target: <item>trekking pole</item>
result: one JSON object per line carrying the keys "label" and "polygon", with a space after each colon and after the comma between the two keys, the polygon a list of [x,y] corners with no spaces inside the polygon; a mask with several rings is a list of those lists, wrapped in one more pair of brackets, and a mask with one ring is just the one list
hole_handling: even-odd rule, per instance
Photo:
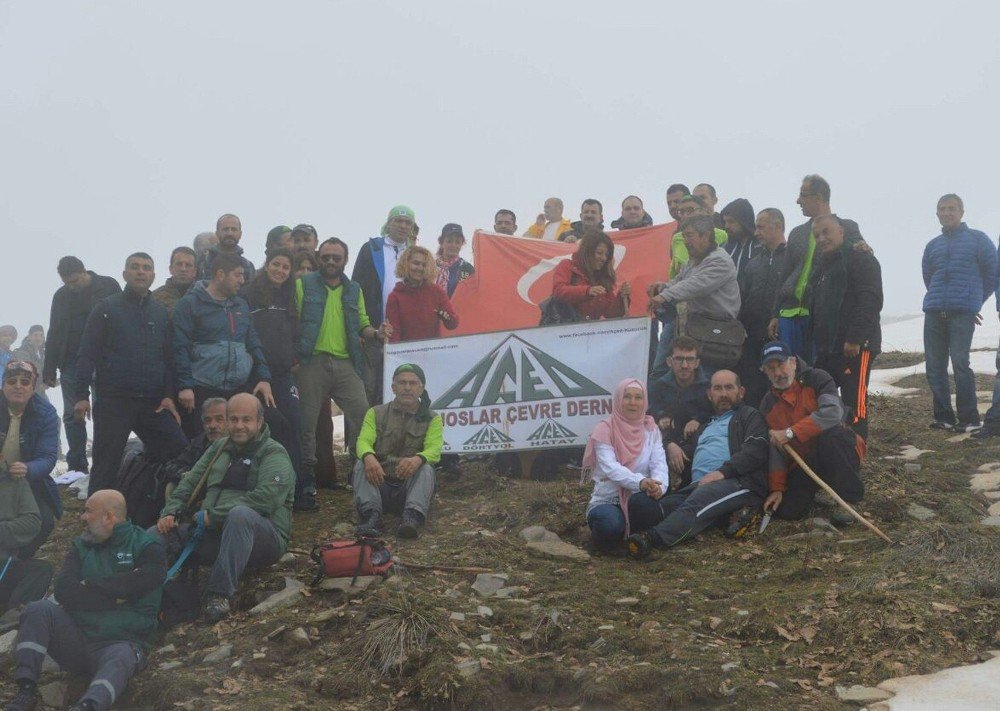
{"label": "trekking pole", "polygon": [[0,583],[4,579],[12,562],[14,558],[14,555],[10,555],[7,559],[3,567],[0,571]]}
{"label": "trekking pole", "polygon": [[[192,491],[185,508],[185,514],[190,515],[191,510],[198,501],[198,497],[205,485],[213,467],[226,445],[226,441],[223,441],[218,448],[212,458],[209,462],[201,478]],[[224,439],[228,440],[228,436]]]}
{"label": "trekking pole", "polygon": [[842,507],[856,519],[885,541],[891,544],[894,542],[876,526],[861,515],[838,495],[835,491],[812,470],[796,451],[786,444],[782,447],[793,459],[806,474],[812,479]]}

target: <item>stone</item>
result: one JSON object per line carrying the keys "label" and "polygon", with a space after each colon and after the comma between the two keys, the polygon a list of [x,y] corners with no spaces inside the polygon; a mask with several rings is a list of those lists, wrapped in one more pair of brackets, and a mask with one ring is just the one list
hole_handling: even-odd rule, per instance
{"label": "stone", "polygon": [[466,660],[456,664],[456,668],[462,677],[467,677],[476,675],[481,669],[481,665],[479,660]]}
{"label": "stone", "polygon": [[331,620],[338,615],[338,610],[334,608],[329,608],[331,609],[324,610],[310,617],[307,621],[311,624],[316,625],[322,624]]}
{"label": "stone", "polygon": [[698,619],[690,619],[687,624],[692,627],[693,627],[697,628],[702,626],[702,621]]}
{"label": "stone", "polygon": [[828,519],[820,517],[815,517],[809,520],[814,528],[819,529],[832,531],[839,534],[840,532]]}
{"label": "stone", "polygon": [[721,665],[722,671],[726,672],[734,670],[740,667],[740,662],[730,662]]}
{"label": "stone", "polygon": [[61,671],[61,669],[57,662],[48,655],[46,655],[43,660],[42,669],[42,673],[49,672],[57,672]]}
{"label": "stone", "polygon": [[68,689],[68,684],[63,681],[56,681],[39,686],[38,691],[42,702],[47,706],[59,708],[64,708],[66,705],[66,700]]}
{"label": "stone", "polygon": [[624,597],[615,600],[615,604],[621,606],[633,606],[639,604],[639,599],[635,597]]}
{"label": "stone", "polygon": [[970,488],[977,491],[987,491],[1000,489],[1000,470],[986,472],[980,471],[972,476],[970,482]]}
{"label": "stone", "polygon": [[500,599],[505,599],[514,598],[520,595],[523,590],[519,587],[505,587],[498,590],[494,593],[493,597]]}
{"label": "stone", "polygon": [[980,465],[977,469],[978,472],[988,472],[1000,470],[1000,462],[991,462]]}
{"label": "stone", "polygon": [[255,660],[265,659],[266,657],[266,653],[260,652],[256,652],[252,654],[252,659]]}
{"label": "stone", "polygon": [[465,621],[466,617],[464,613],[458,612],[452,612],[449,619],[454,621],[461,622]]}
{"label": "stone", "polygon": [[912,518],[918,521],[928,521],[936,516],[935,512],[923,506],[914,503],[910,503],[907,508],[907,514]]}
{"label": "stone", "polygon": [[287,552],[279,558],[279,563],[284,564],[289,564],[293,563],[296,559],[295,554]]}
{"label": "stone", "polygon": [[155,654],[172,654],[176,652],[176,646],[173,644],[169,644],[155,650]]}
{"label": "stone", "polygon": [[207,664],[214,664],[227,659],[232,655],[233,645],[229,644],[222,644],[204,657],[203,662]]}
{"label": "stone", "polygon": [[271,595],[248,612],[253,615],[258,615],[277,610],[293,605],[301,599],[305,585],[301,582],[294,578],[285,576],[285,589]]}
{"label": "stone", "polygon": [[988,510],[988,516],[1000,516],[1000,502],[996,502],[998,503],[991,504]]}
{"label": "stone", "polygon": [[736,612],[737,616],[745,617],[750,615],[749,611],[747,610],[739,610]]}
{"label": "stone", "polygon": [[1000,491],[984,491],[984,495],[987,499],[994,500],[1000,500]]}
{"label": "stone", "polygon": [[481,651],[485,651],[494,653],[498,652],[498,646],[491,644],[482,643],[475,646],[475,649]]}
{"label": "stone", "polygon": [[472,649],[471,646],[464,642],[462,642],[458,644],[459,648],[465,651],[471,652]]}
{"label": "stone", "polygon": [[312,643],[308,634],[303,627],[299,627],[291,631],[289,639],[298,646],[303,647],[309,647]]}
{"label": "stone", "polygon": [[882,689],[857,685],[853,685],[849,687],[845,687],[837,685],[835,690],[839,700],[847,702],[854,702],[864,704],[874,702],[883,701],[892,698],[893,694]]}
{"label": "stone", "polygon": [[342,522],[335,525],[332,530],[333,536],[339,538],[353,538],[354,534],[354,526],[350,523],[346,522]]}
{"label": "stone", "polygon": [[577,547],[562,541],[537,541],[527,543],[527,548],[529,553],[538,557],[586,563],[590,562],[591,556],[585,551]]}
{"label": "stone", "polygon": [[492,641],[492,635],[488,633],[480,635],[481,642],[488,643]]}
{"label": "stone", "polygon": [[445,592],[445,596],[451,599],[458,599],[462,597],[462,594],[456,589],[452,588]]}
{"label": "stone", "polygon": [[492,609],[486,606],[477,606],[477,612],[479,616],[486,617],[492,617],[493,613]]}
{"label": "stone", "polygon": [[610,624],[606,624],[597,627],[598,632],[599,631],[613,631],[614,629],[614,625]]}
{"label": "stone", "polygon": [[981,520],[981,525],[989,527],[996,527],[1000,526],[1000,516],[990,516]]}
{"label": "stone", "polygon": [[183,661],[171,661],[169,662],[164,662],[158,665],[158,669],[162,671],[170,671],[179,668],[183,666]]}
{"label": "stone", "polygon": [[359,576],[355,579],[351,577],[335,578],[327,578],[321,581],[318,586],[320,590],[338,592],[350,596],[357,595],[365,591],[370,587],[379,583],[383,580],[382,576],[376,575],[374,576]]}
{"label": "stone", "polygon": [[474,591],[482,597],[490,597],[498,591],[506,586],[509,577],[507,574],[491,573],[481,573],[477,574],[475,582],[471,586]]}
{"label": "stone", "polygon": [[922,466],[918,463],[914,462],[906,462],[904,465],[904,471],[909,472],[917,472],[921,471]]}
{"label": "stone", "polygon": [[18,630],[12,630],[0,636],[0,655],[10,653],[14,648],[18,633]]}
{"label": "stone", "polygon": [[662,623],[657,620],[649,620],[644,622],[640,626],[640,630],[647,632],[659,631],[662,627]]}
{"label": "stone", "polygon": [[522,529],[519,533],[519,537],[526,542],[531,542],[546,541],[557,542],[561,541],[560,537],[553,532],[539,525],[534,525]]}
{"label": "stone", "polygon": [[525,631],[520,633],[519,633],[518,637],[520,641],[531,641],[535,636],[533,632]]}

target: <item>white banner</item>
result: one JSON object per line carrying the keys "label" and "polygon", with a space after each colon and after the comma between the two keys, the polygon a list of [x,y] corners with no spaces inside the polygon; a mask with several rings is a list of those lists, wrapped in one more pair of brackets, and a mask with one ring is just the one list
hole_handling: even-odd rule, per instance
{"label": "white banner", "polygon": [[649,317],[579,323],[391,344],[385,345],[385,401],[392,399],[391,375],[398,366],[409,362],[421,366],[427,377],[426,389],[432,400],[432,407],[444,420],[445,452],[460,453],[512,451],[584,446],[596,423],[610,415],[614,389],[620,381],[631,376],[645,381],[649,355]]}

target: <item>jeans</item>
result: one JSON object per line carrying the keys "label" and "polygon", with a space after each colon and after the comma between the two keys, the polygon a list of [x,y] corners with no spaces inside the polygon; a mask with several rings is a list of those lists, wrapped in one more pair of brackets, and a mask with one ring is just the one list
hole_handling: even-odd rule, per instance
{"label": "jeans", "polygon": [[[607,546],[620,541],[624,536],[626,525],[624,513],[618,504],[598,504],[588,511],[587,520],[594,543],[600,546]],[[657,501],[644,492],[638,492],[629,496],[628,503],[630,533],[639,533],[656,525],[662,518],[662,512]]]}
{"label": "jeans", "polygon": [[76,402],[76,381],[75,377],[76,367],[75,361],[68,361],[60,371],[60,384],[63,400],[63,420],[68,446],[66,456],[68,470],[89,473],[89,467],[86,454],[87,440],[86,424],[74,418],[74,409]]}
{"label": "jeans", "polygon": [[974,374],[970,366],[969,354],[975,326],[975,314],[966,313],[926,312],[924,324],[924,342],[926,361],[926,375],[933,397],[933,416],[935,420],[951,424],[956,422],[955,411],[951,404],[950,384],[947,370],[950,357],[955,379],[958,422],[964,424],[980,424],[980,417],[978,413]]}
{"label": "jeans", "polygon": [[660,316],[661,327],[658,344],[656,350],[653,363],[650,368],[651,374],[661,374],[669,368],[664,362],[672,353],[672,347],[675,336],[675,329],[676,319],[672,317],[668,319]]}

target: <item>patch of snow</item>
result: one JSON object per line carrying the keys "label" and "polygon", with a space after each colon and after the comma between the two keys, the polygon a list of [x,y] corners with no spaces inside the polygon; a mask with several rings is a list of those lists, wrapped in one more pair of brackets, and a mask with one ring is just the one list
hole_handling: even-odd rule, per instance
{"label": "patch of snow", "polygon": [[893,693],[894,697],[878,706],[889,711],[954,711],[997,710],[1000,697],[1000,656],[983,663],[947,669],[930,675],[910,676],[888,680],[879,684],[878,688]]}

